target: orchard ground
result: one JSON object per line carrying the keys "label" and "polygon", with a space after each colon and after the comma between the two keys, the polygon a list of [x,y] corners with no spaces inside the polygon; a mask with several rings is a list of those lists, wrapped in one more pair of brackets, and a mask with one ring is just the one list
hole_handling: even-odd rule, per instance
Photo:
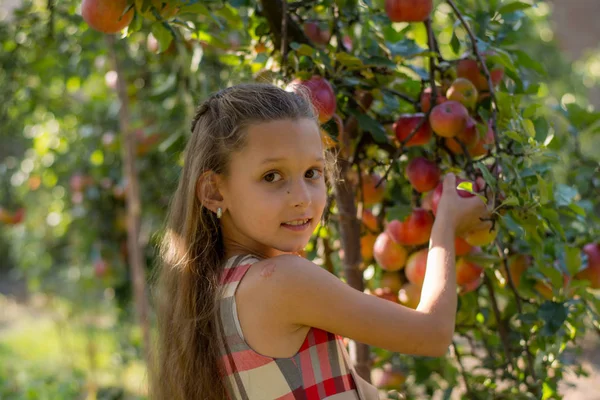
{"label": "orchard ground", "polygon": [[[9,370],[16,376],[30,376],[40,372],[47,377],[53,376],[58,380],[70,373],[69,368],[80,368],[87,374],[91,374],[85,329],[80,324],[62,323],[64,316],[52,305],[53,300],[45,295],[28,296],[24,283],[17,281],[8,276],[0,276],[0,353],[0,365],[10,365]],[[132,360],[123,367],[121,375],[116,373],[112,365],[119,356],[115,351],[117,339],[110,328],[112,317],[108,315],[92,317],[97,328],[95,339],[96,349],[94,374],[98,387],[111,387],[123,390],[125,400],[144,398],[145,373],[142,359]],[[580,356],[573,354],[567,356],[571,362],[577,362],[589,373],[588,377],[567,376],[560,386],[565,400],[595,400],[599,398],[597,385],[600,380],[600,335],[590,330],[581,344],[582,352]],[[460,391],[456,391],[451,399],[458,399],[463,390],[462,386]],[[0,388],[9,383],[0,381]],[[407,385],[412,381],[409,375]],[[432,399],[442,399],[441,395]],[[373,377],[378,373],[375,369]]]}

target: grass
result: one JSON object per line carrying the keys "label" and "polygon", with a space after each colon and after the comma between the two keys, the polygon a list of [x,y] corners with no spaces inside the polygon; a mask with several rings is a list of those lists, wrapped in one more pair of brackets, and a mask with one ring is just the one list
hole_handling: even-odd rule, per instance
{"label": "grass", "polygon": [[8,311],[9,318],[0,319],[0,400],[25,399],[139,399],[145,398],[146,382],[145,367],[131,343],[132,336],[131,329],[117,325],[110,312],[92,316],[83,314],[80,318],[65,319],[57,309],[66,304],[52,308],[26,307],[10,303],[0,295],[0,308],[13,307],[12,312]]}

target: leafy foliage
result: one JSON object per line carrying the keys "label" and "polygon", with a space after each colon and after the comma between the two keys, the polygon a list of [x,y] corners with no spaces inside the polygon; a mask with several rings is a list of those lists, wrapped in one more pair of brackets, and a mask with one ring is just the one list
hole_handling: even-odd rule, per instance
{"label": "leafy foliage", "polygon": [[[430,396],[441,391],[447,399],[460,385],[464,398],[532,398],[559,399],[558,386],[568,368],[581,372],[564,357],[591,325],[600,328],[600,299],[574,276],[588,265],[580,247],[600,238],[598,191],[598,137],[600,114],[579,103],[561,104],[559,99],[570,84],[567,64],[557,56],[554,47],[539,40],[536,27],[547,22],[543,2],[501,1],[459,1],[458,12],[476,36],[475,44],[447,1],[438,3],[431,20],[431,38],[425,23],[390,23],[381,1],[332,0],[288,2],[290,39],[282,55],[281,34],[275,31],[268,9],[277,2],[221,1],[178,1],[179,11],[164,21],[151,1],[143,1],[142,11],[152,11],[153,19],[138,12],[116,47],[131,107],[131,124],[136,138],[143,211],[141,239],[148,264],[152,266],[154,233],[159,230],[181,165],[181,155],[196,103],[211,92],[231,84],[251,80],[272,82],[282,86],[296,77],[323,76],[335,87],[338,117],[357,126],[347,149],[355,176],[361,179],[365,170],[386,177],[385,199],[372,209],[381,222],[401,219],[426,199],[412,190],[404,171],[414,156],[427,155],[445,171],[460,171],[465,178],[484,180],[500,233],[495,242],[469,257],[484,267],[483,285],[459,298],[455,343],[446,358],[410,357],[372,348],[373,368],[391,367],[407,375],[410,383],[400,389],[410,396]],[[26,222],[6,233],[19,271],[27,278],[31,288],[72,299],[79,314],[101,301],[116,301],[121,319],[130,319],[131,295],[126,245],[125,199],[121,156],[123,132],[119,132],[115,71],[104,35],[89,28],[77,13],[78,1],[60,1],[48,9],[27,1],[11,21],[0,21],[0,97],[10,100],[0,103],[2,150],[0,205],[6,209],[27,208]],[[476,159],[452,153],[439,137],[420,147],[407,147],[394,136],[392,124],[402,114],[420,112],[419,95],[434,82],[443,87],[453,80],[457,60],[465,54],[473,56],[473,44],[491,65],[502,65],[506,75],[495,91],[497,109],[490,97],[481,100],[476,111],[482,135],[487,130],[486,121],[495,120],[497,143]],[[331,206],[332,224],[321,229],[307,248],[307,256],[341,275],[343,269],[335,200]],[[327,25],[333,37],[325,44],[312,43],[299,28],[310,19]],[[530,255],[533,262],[517,283],[506,277],[510,259],[517,255]],[[367,286],[372,291],[381,286],[382,269],[372,259],[365,259],[362,267]],[[332,122],[323,126],[339,147],[346,140]],[[368,92],[374,98],[371,107],[364,107],[358,94]],[[546,285],[551,293],[543,295],[539,285]]]}

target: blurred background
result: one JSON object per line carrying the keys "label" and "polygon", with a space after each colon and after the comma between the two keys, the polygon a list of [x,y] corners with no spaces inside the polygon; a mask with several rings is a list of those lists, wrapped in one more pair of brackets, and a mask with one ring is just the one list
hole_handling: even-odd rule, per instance
{"label": "blurred background", "polygon": [[[0,343],[0,399],[145,399],[147,378],[142,344],[145,330],[137,322],[127,255],[126,185],[123,170],[115,69],[110,53],[124,51],[82,22],[78,1],[38,1],[0,0],[0,218]],[[174,43],[158,52],[161,31],[141,31],[128,39],[130,57],[123,61],[120,70],[133,84],[127,91],[131,105],[131,127],[136,133],[136,144],[143,210],[140,239],[148,275],[156,255],[156,238],[181,165],[180,153],[189,129],[189,109],[209,93],[232,82],[253,79],[258,71],[239,69],[234,51],[249,39],[231,26],[216,40]],[[523,49],[549,71],[539,91],[549,105],[566,110],[568,105],[577,105],[582,121],[600,109],[600,1],[596,0],[536,1],[536,7],[527,10],[530,36]],[[573,354],[573,361],[589,371],[589,377],[566,377],[563,393],[570,400],[600,399],[600,336],[593,330],[585,340],[582,354]],[[570,179],[570,161],[565,151],[564,163],[554,171],[558,180]],[[585,148],[600,160],[600,147]],[[570,127],[556,131],[568,136]],[[554,121],[557,125],[577,122]]]}

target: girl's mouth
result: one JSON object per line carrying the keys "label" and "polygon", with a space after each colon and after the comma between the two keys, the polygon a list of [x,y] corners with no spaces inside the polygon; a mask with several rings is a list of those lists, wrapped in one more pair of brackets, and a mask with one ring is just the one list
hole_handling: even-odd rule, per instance
{"label": "girl's mouth", "polygon": [[280,224],[286,228],[295,231],[302,231],[308,228],[309,227],[312,220],[312,218],[306,218],[308,219],[290,221],[285,223]]}

